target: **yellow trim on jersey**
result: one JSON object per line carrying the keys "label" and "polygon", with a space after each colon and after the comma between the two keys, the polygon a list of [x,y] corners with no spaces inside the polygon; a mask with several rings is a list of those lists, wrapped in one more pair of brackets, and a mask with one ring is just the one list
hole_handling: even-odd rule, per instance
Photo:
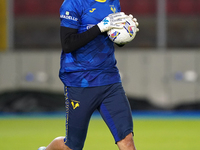
{"label": "yellow trim on jersey", "polygon": [[106,2],[106,0],[95,0],[95,1],[103,3],[104,2]]}

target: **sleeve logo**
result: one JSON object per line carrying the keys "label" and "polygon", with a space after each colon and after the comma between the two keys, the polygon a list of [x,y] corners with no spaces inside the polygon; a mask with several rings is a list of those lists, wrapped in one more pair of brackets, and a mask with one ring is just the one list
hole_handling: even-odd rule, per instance
{"label": "sleeve logo", "polygon": [[66,19],[76,21],[78,21],[78,18],[71,16],[70,17],[70,13],[71,12],[67,11],[66,10],[65,15],[60,15],[61,20],[62,19]]}

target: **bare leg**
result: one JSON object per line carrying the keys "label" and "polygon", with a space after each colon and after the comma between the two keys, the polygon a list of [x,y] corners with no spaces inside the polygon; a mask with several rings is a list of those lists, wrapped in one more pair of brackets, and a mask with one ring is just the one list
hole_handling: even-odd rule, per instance
{"label": "bare leg", "polygon": [[130,134],[129,134],[122,140],[118,142],[117,143],[117,144],[119,148],[119,150],[136,150],[133,139],[133,136],[131,132]]}
{"label": "bare leg", "polygon": [[[118,142],[117,143],[117,144],[119,148],[119,150],[136,150],[133,139],[133,136],[131,132],[130,134],[129,134],[122,140]],[[73,150],[71,149],[64,144],[64,137],[58,137],[54,139],[46,148],[46,150]]]}
{"label": "bare leg", "polygon": [[46,150],[72,150],[70,148],[65,145],[64,141],[64,137],[58,137],[54,139],[46,148]]}

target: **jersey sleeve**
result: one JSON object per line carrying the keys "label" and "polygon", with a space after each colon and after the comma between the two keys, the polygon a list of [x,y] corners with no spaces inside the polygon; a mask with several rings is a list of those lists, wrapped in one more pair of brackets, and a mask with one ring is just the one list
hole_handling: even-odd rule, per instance
{"label": "jersey sleeve", "polygon": [[[78,28],[80,24],[81,12],[82,12],[80,4],[77,0],[65,0],[62,5],[60,9],[60,19],[61,23],[60,25],[64,27],[75,28],[73,29],[78,29]],[[78,8],[80,9],[77,9]]]}
{"label": "jersey sleeve", "polygon": [[62,48],[65,53],[69,53],[72,52],[85,45],[92,40],[98,36],[101,32],[97,25],[94,26],[85,32],[78,34],[77,33],[77,29],[75,29],[64,27],[61,26],[60,31],[61,38],[61,42]]}

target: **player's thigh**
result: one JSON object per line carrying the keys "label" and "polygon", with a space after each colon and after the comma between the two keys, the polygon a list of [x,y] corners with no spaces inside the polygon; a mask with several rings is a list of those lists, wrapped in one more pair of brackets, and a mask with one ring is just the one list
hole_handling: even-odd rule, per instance
{"label": "player's thigh", "polygon": [[105,98],[103,102],[99,108],[99,110],[103,118],[110,130],[113,135],[115,142],[117,142],[123,139],[129,134],[133,132],[133,126],[132,115],[129,103],[124,91],[124,90],[121,84],[119,83],[120,84],[116,84],[109,89],[108,93]]}
{"label": "player's thigh", "polygon": [[79,128],[83,128],[87,127],[89,121],[92,114],[97,108],[100,104],[102,100],[101,100],[102,98],[100,97],[101,93],[99,88],[97,87],[90,88],[72,87],[66,87],[65,90],[65,95],[66,113],[68,114],[67,118],[69,122],[69,124],[73,124],[73,126],[77,126]]}
{"label": "player's thigh", "polygon": [[65,93],[66,113],[66,131],[65,144],[70,148],[74,150],[78,150],[82,148],[84,144],[87,132],[89,122],[92,114],[97,107],[97,102],[95,105],[96,99],[97,97],[95,91],[97,91],[93,88],[82,88],[70,87],[66,87],[65,89]]}

